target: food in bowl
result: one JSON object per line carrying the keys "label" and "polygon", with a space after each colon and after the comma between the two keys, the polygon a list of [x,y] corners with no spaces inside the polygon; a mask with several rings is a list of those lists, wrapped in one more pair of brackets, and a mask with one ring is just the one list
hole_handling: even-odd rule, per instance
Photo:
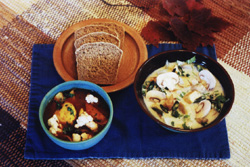
{"label": "food in bowl", "polygon": [[196,58],[195,56],[185,61],[181,61],[169,62],[167,59],[165,65],[155,70],[147,77],[142,86],[141,90],[144,102],[147,108],[153,116],[162,122],[172,127],[187,130],[201,128],[208,125],[218,117],[223,107],[224,103],[228,101],[228,99],[225,95],[223,87],[217,78],[206,68],[199,64],[195,64]]}
{"label": "food in bowl", "polygon": [[67,90],[58,92],[51,100],[47,105],[44,112],[43,117],[44,122],[47,128],[51,134],[60,139],[66,141],[77,142],[87,140],[92,138],[100,132],[106,125],[108,121],[109,117],[109,106],[101,96],[95,92],[90,90],[77,88]]}

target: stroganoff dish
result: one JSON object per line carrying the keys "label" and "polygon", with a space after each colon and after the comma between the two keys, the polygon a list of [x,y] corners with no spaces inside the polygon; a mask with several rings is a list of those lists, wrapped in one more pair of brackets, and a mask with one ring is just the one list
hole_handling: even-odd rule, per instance
{"label": "stroganoff dish", "polygon": [[145,104],[153,116],[170,126],[182,129],[195,129],[200,128],[209,124],[216,119],[222,109],[224,104],[227,100],[224,94],[223,88],[217,78],[206,68],[200,65],[195,64],[196,58],[194,57],[186,61],[166,62],[165,66],[155,70],[146,79],[142,88],[142,92]]}

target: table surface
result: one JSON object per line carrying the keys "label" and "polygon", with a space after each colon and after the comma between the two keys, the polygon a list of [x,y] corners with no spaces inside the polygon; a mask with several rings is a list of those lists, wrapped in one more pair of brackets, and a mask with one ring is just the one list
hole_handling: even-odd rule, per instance
{"label": "table surface", "polygon": [[[55,43],[62,32],[70,26],[80,21],[93,18],[107,18],[117,20],[129,25],[139,33],[146,24],[152,18],[138,8],[125,6],[110,6],[99,0],[63,0],[59,1],[55,0],[15,0],[11,1],[7,0],[0,0],[0,67],[1,71],[0,76],[0,109],[5,111],[17,122],[21,125],[13,134],[9,134],[9,141],[0,142],[2,152],[7,153],[1,159],[0,166],[46,166],[50,165],[71,166],[247,166],[250,162],[250,145],[249,141],[250,135],[250,108],[247,103],[250,103],[250,67],[250,2],[247,0],[222,0],[202,1],[207,8],[211,8],[214,15],[224,18],[232,24],[229,28],[222,32],[215,35],[216,40],[215,45],[219,63],[227,70],[232,79],[235,86],[235,102],[230,113],[226,118],[229,140],[231,154],[231,158],[227,160],[196,160],[172,159],[93,159],[58,161],[37,161],[27,160],[23,158],[23,154],[25,143],[25,138],[27,127],[29,90],[30,86],[31,50],[33,45],[38,43],[45,44]],[[125,0],[107,0],[107,2],[125,5],[130,3]]]}

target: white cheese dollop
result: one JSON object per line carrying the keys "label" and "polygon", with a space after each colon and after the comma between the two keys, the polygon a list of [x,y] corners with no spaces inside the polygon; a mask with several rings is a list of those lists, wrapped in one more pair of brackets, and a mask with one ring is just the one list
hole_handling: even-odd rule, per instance
{"label": "white cheese dollop", "polygon": [[75,128],[77,128],[81,127],[85,125],[89,122],[93,121],[92,115],[91,117],[87,112],[83,112],[77,119],[76,122],[78,123],[75,124]]}
{"label": "white cheese dollop", "polygon": [[88,94],[85,99],[87,102],[88,103],[97,103],[98,102],[98,98],[92,95],[93,94]]}

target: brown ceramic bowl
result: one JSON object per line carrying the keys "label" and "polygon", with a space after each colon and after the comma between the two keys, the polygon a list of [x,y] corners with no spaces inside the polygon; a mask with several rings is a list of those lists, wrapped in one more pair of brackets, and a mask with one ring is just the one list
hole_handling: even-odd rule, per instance
{"label": "brown ceramic bowl", "polygon": [[[169,130],[176,132],[191,132],[202,131],[212,127],[221,122],[230,111],[233,103],[235,94],[234,87],[233,83],[229,75],[223,67],[216,61],[210,57],[203,54],[202,53],[192,52],[184,50],[176,50],[170,51],[162,52],[153,56],[143,63],[137,72],[134,83],[134,89],[137,101],[144,112],[153,120],[163,127]],[[222,85],[224,89],[225,95],[229,100],[224,105],[219,115],[213,122],[208,125],[201,128],[197,129],[186,130],[170,126],[162,122],[153,116],[148,110],[143,100],[142,91],[142,86],[149,74],[150,74],[155,70],[165,65],[167,59],[170,62],[175,62],[176,60],[185,61],[195,56],[196,58],[196,64],[199,64],[205,67],[219,80]]]}

